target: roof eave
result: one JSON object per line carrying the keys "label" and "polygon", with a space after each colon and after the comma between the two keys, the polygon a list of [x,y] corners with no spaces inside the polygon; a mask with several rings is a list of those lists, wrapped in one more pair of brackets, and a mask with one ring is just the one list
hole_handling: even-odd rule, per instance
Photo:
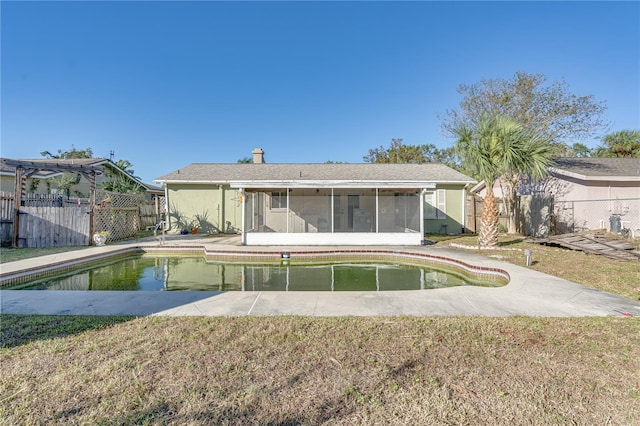
{"label": "roof eave", "polygon": [[620,176],[616,175],[598,176],[590,176],[562,169],[552,168],[550,170],[551,174],[569,177],[585,181],[640,181],[640,176]]}

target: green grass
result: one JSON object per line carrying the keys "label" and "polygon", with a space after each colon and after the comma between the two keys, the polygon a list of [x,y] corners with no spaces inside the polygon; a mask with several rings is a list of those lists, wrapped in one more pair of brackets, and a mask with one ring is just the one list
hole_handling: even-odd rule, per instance
{"label": "green grass", "polygon": [[4,263],[37,257],[79,250],[88,248],[85,246],[74,246],[72,247],[61,247],[39,248],[12,248],[4,247],[0,248],[0,263]]}
{"label": "green grass", "polygon": [[231,425],[378,424],[400,425],[413,424],[640,424],[640,321],[635,318],[427,318],[312,318],[294,317],[190,318],[149,317],[105,323],[104,319],[81,317],[37,317],[39,333],[15,340],[21,329],[32,326],[34,317],[2,315],[3,329],[2,370],[0,383],[0,422],[7,424],[227,424]]}

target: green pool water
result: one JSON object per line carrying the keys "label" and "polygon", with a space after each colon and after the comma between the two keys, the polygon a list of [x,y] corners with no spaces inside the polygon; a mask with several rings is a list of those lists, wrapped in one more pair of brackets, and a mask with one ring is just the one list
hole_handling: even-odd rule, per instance
{"label": "green pool water", "polygon": [[481,280],[469,278],[459,273],[413,264],[358,261],[343,261],[314,263],[291,260],[274,263],[241,263],[208,261],[203,257],[167,257],[148,255],[135,255],[101,263],[24,283],[13,289],[36,290],[113,290],[136,291],[175,291],[179,290],[224,291],[377,291],[430,289],[468,285],[495,287],[505,285],[497,280]]}

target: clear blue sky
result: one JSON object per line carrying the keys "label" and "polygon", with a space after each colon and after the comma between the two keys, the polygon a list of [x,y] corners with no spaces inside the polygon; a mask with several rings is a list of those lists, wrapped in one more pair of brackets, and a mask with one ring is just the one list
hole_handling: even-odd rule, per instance
{"label": "clear blue sky", "polygon": [[254,147],[264,148],[267,162],[360,162],[369,149],[388,144],[392,138],[403,138],[406,144],[448,146],[453,142],[443,134],[437,114],[459,106],[458,85],[494,78],[510,79],[517,71],[545,74],[550,82],[563,79],[576,95],[592,95],[609,106],[605,118],[612,123],[612,130],[640,129],[640,2],[90,2],[1,2],[1,156],[13,158],[40,158],[40,151],[91,147],[95,155],[130,160],[137,175],[147,182],[193,162],[233,162],[250,155]]}

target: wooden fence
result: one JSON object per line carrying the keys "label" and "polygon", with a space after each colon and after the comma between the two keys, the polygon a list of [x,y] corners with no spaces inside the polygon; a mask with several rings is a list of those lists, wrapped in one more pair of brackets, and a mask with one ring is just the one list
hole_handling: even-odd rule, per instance
{"label": "wooden fence", "polygon": [[[534,195],[519,196],[516,201],[516,221],[517,231],[525,235],[539,237],[548,236],[551,230],[551,212],[553,208],[553,201],[551,197],[545,194],[538,194]],[[480,196],[469,195],[467,198],[467,208],[466,229],[472,232],[478,232],[480,228],[483,200]],[[508,216],[505,203],[503,199],[496,199],[499,213],[499,226],[501,232],[505,232],[508,228]]]}
{"label": "wooden fence", "polygon": [[[480,229],[483,200],[480,196],[468,195],[467,197],[466,216],[467,214],[465,228],[470,232],[478,233]],[[496,199],[499,215],[499,225],[501,229],[508,229],[508,216],[505,205],[503,200],[499,199]]]}
{"label": "wooden fence", "polygon": [[[112,193],[100,190],[95,192],[97,203],[93,210],[92,218],[88,199],[69,198],[54,194],[27,194],[21,204],[19,222],[18,247],[41,247],[87,245],[92,243],[88,227],[93,219],[94,231],[105,231],[109,233],[108,241],[115,241],[125,239],[135,235],[138,231],[156,224],[164,207],[164,198],[152,201],[145,200],[142,195]],[[12,245],[14,224],[14,192],[0,192],[0,241],[3,246]]]}
{"label": "wooden fence", "polygon": [[18,239],[18,247],[29,247],[33,248],[89,245],[90,241],[89,231],[90,217],[88,206],[74,207],[21,207],[20,212]]}

